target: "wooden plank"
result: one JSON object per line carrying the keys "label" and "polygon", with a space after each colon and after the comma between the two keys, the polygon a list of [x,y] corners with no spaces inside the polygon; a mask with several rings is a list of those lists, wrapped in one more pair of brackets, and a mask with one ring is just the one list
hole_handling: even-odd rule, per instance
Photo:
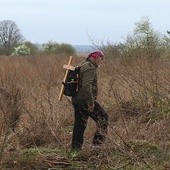
{"label": "wooden plank", "polygon": [[[61,101],[64,91],[64,86],[62,83],[61,90],[60,91],[58,100]],[[66,69],[65,74],[63,80],[64,84],[67,78],[68,72],[70,70]],[[72,62],[73,58],[73,56],[70,56],[67,66],[70,66]]]}
{"label": "wooden plank", "polygon": [[65,69],[69,70],[73,70],[74,72],[75,68],[74,66],[64,64],[63,67]]}

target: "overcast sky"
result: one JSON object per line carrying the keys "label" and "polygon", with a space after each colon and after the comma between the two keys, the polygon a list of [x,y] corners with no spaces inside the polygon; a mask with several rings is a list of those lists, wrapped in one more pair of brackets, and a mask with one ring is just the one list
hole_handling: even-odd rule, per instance
{"label": "overcast sky", "polygon": [[170,0],[0,0],[0,21],[7,20],[11,20],[15,22],[20,30],[23,36],[29,41],[36,43],[46,43],[49,41],[54,41],[60,43],[68,43],[74,45],[90,45],[92,41],[97,42],[106,42],[117,43],[123,41],[127,36],[127,35],[132,33],[135,27],[135,22],[140,21],[142,17],[148,17],[155,31],[165,34],[167,30],[170,30]]}

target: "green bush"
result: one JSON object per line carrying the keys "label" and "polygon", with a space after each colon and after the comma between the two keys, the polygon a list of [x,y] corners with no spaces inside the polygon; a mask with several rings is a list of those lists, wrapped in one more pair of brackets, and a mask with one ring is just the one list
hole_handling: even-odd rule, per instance
{"label": "green bush", "polygon": [[169,57],[170,47],[170,33],[168,30],[166,35],[161,34],[153,29],[152,26],[147,17],[142,17],[140,21],[135,23],[135,27],[132,33],[126,37],[125,42],[116,44],[109,43],[104,47],[104,51],[107,56],[107,57],[115,59],[115,58],[124,59],[128,59],[128,60],[136,58],[149,58],[153,60],[158,59],[161,57]]}
{"label": "green bush", "polygon": [[33,55],[37,54],[39,49],[38,49],[37,45],[32,43],[28,41],[23,44],[26,45],[29,49],[30,47],[30,54]]}
{"label": "green bush", "polygon": [[54,42],[48,42],[47,44],[43,44],[43,52],[50,54],[66,54],[71,55],[75,54],[75,50],[70,44],[62,43],[61,44]]}

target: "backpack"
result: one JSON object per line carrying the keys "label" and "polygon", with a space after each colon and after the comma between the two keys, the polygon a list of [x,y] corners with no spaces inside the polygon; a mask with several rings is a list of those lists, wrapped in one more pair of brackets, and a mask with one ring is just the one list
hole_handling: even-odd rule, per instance
{"label": "backpack", "polygon": [[79,86],[79,81],[80,67],[76,68],[74,69],[76,70],[69,70],[68,73],[65,83],[63,81],[64,87],[64,94],[65,96],[74,97],[77,93],[79,89],[78,84]]}

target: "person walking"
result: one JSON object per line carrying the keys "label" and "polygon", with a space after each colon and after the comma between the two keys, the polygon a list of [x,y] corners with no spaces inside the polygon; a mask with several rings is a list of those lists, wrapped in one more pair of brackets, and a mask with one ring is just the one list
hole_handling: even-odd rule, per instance
{"label": "person walking", "polygon": [[71,150],[81,150],[82,148],[83,143],[84,139],[84,133],[87,125],[88,119],[90,116],[96,123],[96,131],[93,138],[92,144],[92,148],[101,146],[105,140],[106,139],[108,123],[108,115],[105,111],[96,100],[97,98],[98,91],[97,72],[97,68],[99,68],[103,61],[104,57],[104,55],[102,51],[97,50],[89,54],[85,60],[79,64],[78,63],[78,67],[80,67],[79,82],[79,88],[78,92],[75,97],[72,97],[72,101],[74,108],[74,117],[75,119],[72,138]]}

